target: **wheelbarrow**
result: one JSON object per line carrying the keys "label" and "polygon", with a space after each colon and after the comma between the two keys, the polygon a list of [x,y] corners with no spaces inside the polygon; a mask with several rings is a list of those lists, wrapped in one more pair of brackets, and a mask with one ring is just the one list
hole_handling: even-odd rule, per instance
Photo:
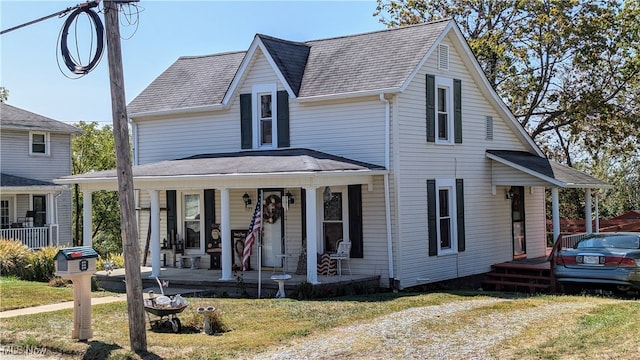
{"label": "wheelbarrow", "polygon": [[[165,296],[163,288],[166,283],[162,283],[158,278],[156,278],[161,290],[162,296],[157,297],[153,296],[153,291],[150,291],[150,297],[144,300],[144,306],[150,326],[152,330],[158,330],[167,329],[171,330],[175,333],[179,333],[182,327],[181,323],[177,315],[183,311],[188,306],[187,302],[178,295],[171,297]],[[150,314],[155,316],[153,319]]]}
{"label": "wheelbarrow", "polygon": [[[181,313],[188,305],[186,304],[175,306],[171,306],[157,305],[153,300],[149,302],[145,302],[145,306],[144,306],[151,329],[154,330],[170,329],[175,333],[180,333],[182,326],[177,314]],[[150,314],[155,315],[155,318],[151,318]]]}

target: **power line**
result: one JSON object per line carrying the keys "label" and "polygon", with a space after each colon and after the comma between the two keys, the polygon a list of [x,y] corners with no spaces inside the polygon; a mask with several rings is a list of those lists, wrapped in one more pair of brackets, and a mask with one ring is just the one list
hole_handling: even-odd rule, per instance
{"label": "power line", "polygon": [[36,19],[8,29],[0,31],[0,35],[31,25],[50,18],[57,16],[63,16],[72,11],[79,8],[92,8],[98,6],[100,0],[94,0],[71,7],[65,9],[49,15]]}

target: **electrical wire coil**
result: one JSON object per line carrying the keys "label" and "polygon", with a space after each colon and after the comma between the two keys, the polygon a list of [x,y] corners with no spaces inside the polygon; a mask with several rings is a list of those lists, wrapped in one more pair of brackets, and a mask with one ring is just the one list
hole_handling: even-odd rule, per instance
{"label": "electrical wire coil", "polygon": [[[98,64],[102,56],[104,44],[104,28],[101,20],[98,14],[89,7],[79,7],[73,11],[65,21],[61,36],[60,47],[62,56],[65,64],[70,71],[76,74],[87,74]],[[97,42],[96,51],[92,59],[86,66],[78,63],[76,61],[70,54],[67,40],[69,28],[74,21],[81,13],[85,13],[89,16],[95,27]]]}

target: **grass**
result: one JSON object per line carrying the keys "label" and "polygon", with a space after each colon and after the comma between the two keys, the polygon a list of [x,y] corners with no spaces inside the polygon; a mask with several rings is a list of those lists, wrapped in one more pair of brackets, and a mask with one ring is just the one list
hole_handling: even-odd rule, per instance
{"label": "grass", "polygon": [[[190,305],[180,316],[184,330],[179,334],[146,331],[149,354],[139,355],[130,352],[126,303],[120,302],[93,306],[92,315],[94,337],[86,342],[71,340],[72,309],[48,313],[2,319],[0,337],[3,346],[18,346],[45,349],[57,356],[92,359],[230,359],[246,357],[289,342],[332,331],[336,327],[373,320],[377,317],[413,307],[437,305],[492,296],[511,297],[513,301],[503,302],[459,312],[449,321],[436,321],[418,324],[428,331],[436,331],[440,334],[453,334],[480,318],[487,319],[507,318],[511,315],[527,311],[532,312],[554,303],[565,302],[578,305],[572,307],[573,311],[564,311],[532,322],[492,347],[491,357],[503,359],[565,359],[608,358],[633,359],[640,351],[636,336],[640,329],[640,304],[636,301],[630,301],[582,296],[551,296],[519,297],[513,294],[499,293],[458,292],[454,293],[393,293],[338,298],[327,300],[299,301],[291,299],[222,299],[189,298]],[[202,333],[202,316],[195,311],[200,306],[215,306],[224,325],[229,331],[213,337]],[[375,346],[363,339],[356,346],[365,348]]]}
{"label": "grass", "polygon": [[[73,301],[73,289],[71,286],[63,287],[54,287],[50,286],[46,283],[26,281],[20,280],[14,277],[0,277],[0,311],[3,311],[68,301]],[[113,293],[101,291],[91,293],[93,297],[113,295]]]}

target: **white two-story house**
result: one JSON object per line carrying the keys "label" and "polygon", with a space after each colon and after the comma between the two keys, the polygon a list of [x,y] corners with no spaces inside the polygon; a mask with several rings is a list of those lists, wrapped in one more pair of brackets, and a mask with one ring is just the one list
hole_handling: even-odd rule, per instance
{"label": "white two-story house", "polygon": [[[222,270],[222,280],[233,280],[232,271],[241,262],[243,241],[259,194],[264,194],[262,258],[254,250],[250,265],[278,266],[283,257],[290,269],[296,267],[300,254],[306,254],[307,281],[318,284],[317,254],[334,252],[339,241],[351,242],[350,266],[353,273],[379,275],[382,287],[402,288],[487,272],[493,263],[545,254],[545,188],[584,187],[607,186],[603,182],[547,160],[488,83],[455,22],[441,21],[394,29],[305,42],[295,42],[258,34],[246,51],[179,58],[129,104],[135,162],[133,173],[139,210],[138,222],[141,250],[149,238],[154,274],[160,271],[161,244],[177,242],[184,253],[202,256],[204,263]],[[86,195],[96,190],[118,189],[114,170],[58,179],[60,183],[79,183]]]}
{"label": "white two-story house", "polygon": [[0,238],[20,240],[31,248],[39,248],[45,246],[67,245],[72,243],[71,225],[72,209],[72,196],[68,186],[53,184],[52,179],[71,174],[71,138],[82,131],[68,124],[15,107],[4,103],[0,103]]}

